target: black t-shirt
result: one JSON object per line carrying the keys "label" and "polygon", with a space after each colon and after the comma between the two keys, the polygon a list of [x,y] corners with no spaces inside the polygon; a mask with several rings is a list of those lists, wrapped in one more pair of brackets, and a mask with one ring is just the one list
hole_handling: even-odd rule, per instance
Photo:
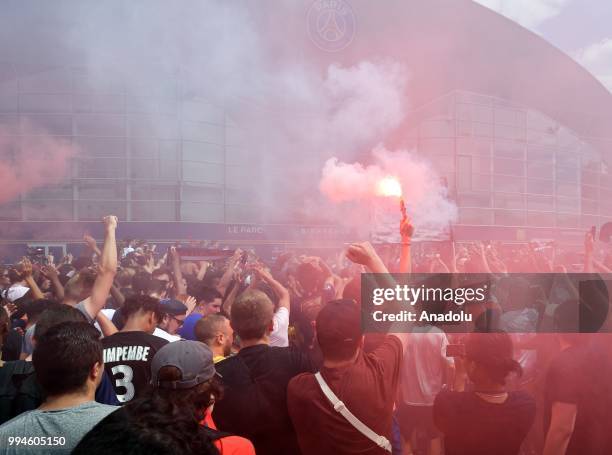
{"label": "black t-shirt", "polygon": [[224,397],[215,404],[212,417],[219,429],[250,439],[258,455],[277,454],[300,454],[295,432],[288,414],[287,403],[287,387],[290,379],[302,372],[316,372],[309,358],[294,348],[271,347],[267,345],[257,345],[241,349],[238,355],[226,359],[216,364],[216,369],[222,378],[224,389]]}
{"label": "black t-shirt", "polygon": [[544,427],[547,433],[550,423],[552,404],[556,402],[575,404],[577,408],[576,418],[573,432],[566,451],[566,455],[577,454],[609,454],[606,447],[606,441],[609,437],[610,425],[610,408],[612,404],[611,387],[612,382],[610,360],[602,349],[598,349],[595,345],[584,344],[579,346],[573,346],[561,352],[551,363],[546,377]]}
{"label": "black t-shirt", "polygon": [[486,402],[472,392],[453,392],[443,391],[438,394],[434,402],[434,420],[437,427],[445,436],[445,454],[450,455],[468,454],[473,455],[514,455],[518,453],[521,445],[533,423],[536,409],[535,400],[528,394],[524,392],[510,392],[505,402],[500,404]]}
{"label": "black t-shirt", "polygon": [[129,331],[127,332],[119,332],[102,340],[103,348],[103,357],[106,371],[112,377],[114,390],[120,402],[125,403],[140,395],[149,384],[151,377],[150,366],[154,355],[161,347],[168,343],[168,341],[141,331]]}

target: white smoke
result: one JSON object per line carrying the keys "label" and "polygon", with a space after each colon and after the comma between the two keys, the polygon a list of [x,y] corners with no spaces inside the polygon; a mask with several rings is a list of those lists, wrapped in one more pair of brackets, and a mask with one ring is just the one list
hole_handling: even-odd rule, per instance
{"label": "white smoke", "polygon": [[334,203],[354,202],[359,205],[369,205],[391,210],[397,220],[399,220],[397,198],[386,198],[377,196],[376,186],[382,178],[390,176],[398,179],[402,186],[403,195],[409,214],[417,230],[436,232],[444,232],[457,216],[457,208],[447,197],[447,189],[429,163],[414,153],[403,150],[392,152],[380,145],[372,150],[372,164],[350,163],[341,162],[336,158],[329,159],[324,166],[319,187],[322,193]]}

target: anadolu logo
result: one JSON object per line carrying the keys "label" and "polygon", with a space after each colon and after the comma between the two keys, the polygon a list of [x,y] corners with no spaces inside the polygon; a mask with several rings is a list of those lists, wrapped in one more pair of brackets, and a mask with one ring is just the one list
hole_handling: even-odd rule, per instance
{"label": "anadolu logo", "polygon": [[353,12],[349,4],[344,0],[317,0],[311,6],[308,11],[307,16],[308,34],[316,46],[325,51],[332,52],[337,52],[346,48],[353,40],[355,33],[356,24]]}

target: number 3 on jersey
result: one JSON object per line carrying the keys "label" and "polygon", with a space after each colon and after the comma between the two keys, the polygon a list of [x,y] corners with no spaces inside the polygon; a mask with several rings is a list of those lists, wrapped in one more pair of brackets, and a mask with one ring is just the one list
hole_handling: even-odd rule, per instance
{"label": "number 3 on jersey", "polygon": [[[117,399],[122,403],[130,401],[135,395],[135,390],[134,386],[132,382],[133,376],[133,371],[131,367],[127,365],[117,365],[112,368],[113,377],[115,381],[116,387],[122,387],[126,389],[126,392],[123,394],[117,394]],[[118,373],[122,373],[122,377],[116,378]]]}

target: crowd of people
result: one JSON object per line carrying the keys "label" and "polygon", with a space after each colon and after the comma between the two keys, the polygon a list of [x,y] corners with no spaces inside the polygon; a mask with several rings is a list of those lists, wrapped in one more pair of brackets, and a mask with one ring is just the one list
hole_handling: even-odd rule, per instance
{"label": "crowd of people", "polygon": [[[369,242],[355,243],[325,258],[287,252],[267,264],[252,251],[237,250],[216,259],[190,260],[181,256],[179,248],[171,247],[163,254],[146,242],[117,245],[117,218],[104,217],[104,241],[100,248],[92,237],[85,236],[86,251],[79,257],[48,258],[41,264],[26,259],[2,270],[0,325],[0,453],[152,454],[319,455],[332,454],[612,454],[612,346],[606,333],[525,333],[488,326],[484,332],[477,326],[469,333],[449,333],[434,323],[417,323],[404,333],[364,333],[362,327],[361,272],[375,273],[379,280],[392,280],[389,271],[411,274],[486,273],[501,282],[512,273],[609,273],[612,262],[597,255],[593,235],[587,232],[579,271],[574,258],[532,245],[506,247],[494,244],[451,245],[446,254],[412,250],[413,229],[407,217],[400,222],[401,245],[376,249]],[[508,306],[525,294],[509,292]]]}

